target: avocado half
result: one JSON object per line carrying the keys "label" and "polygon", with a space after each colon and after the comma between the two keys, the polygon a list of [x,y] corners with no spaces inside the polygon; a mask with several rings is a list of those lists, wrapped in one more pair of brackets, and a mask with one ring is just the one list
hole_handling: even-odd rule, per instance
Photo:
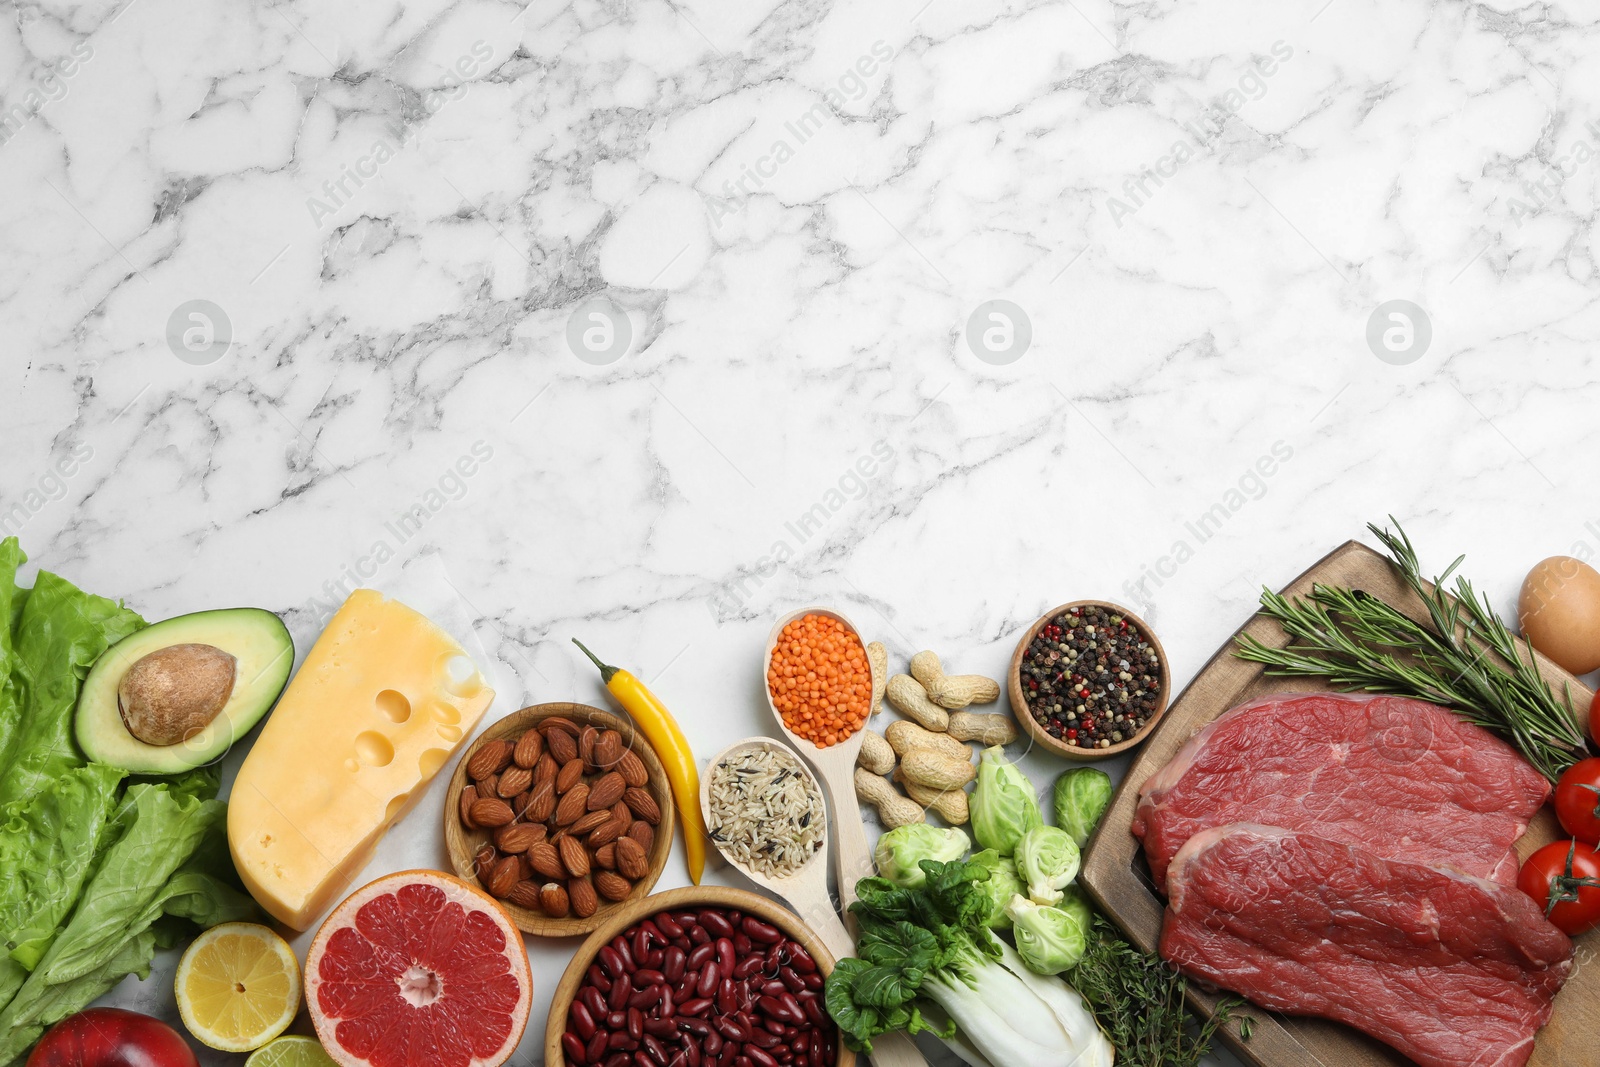
{"label": "avocado half", "polygon": [[[90,759],[138,774],[171,774],[212,763],[223,755],[267,714],[285,687],[296,655],[291,635],[276,614],[261,608],[235,608],[195,612],[152,624],[111,647],[96,660],[83,686],[76,709],[75,732],[79,744]],[[131,667],[148,655],[176,645],[211,645],[236,659],[234,683],[224,705],[207,726],[186,739],[169,745],[151,745],[134,736],[125,724],[119,704],[119,686]]]}

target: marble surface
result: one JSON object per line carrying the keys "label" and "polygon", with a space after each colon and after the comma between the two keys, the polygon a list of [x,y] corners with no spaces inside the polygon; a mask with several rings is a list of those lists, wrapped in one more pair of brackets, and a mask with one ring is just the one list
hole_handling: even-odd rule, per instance
{"label": "marble surface", "polygon": [[[0,28],[0,360],[0,521],[40,563],[157,618],[198,608],[255,603],[284,613],[302,645],[349,587],[398,581],[404,562],[434,551],[498,674],[497,715],[543,699],[606,700],[572,635],[648,679],[705,753],[763,728],[758,655],[771,618],[808,602],[839,606],[903,660],[929,646],[962,670],[1000,673],[1020,628],[1052,603],[1097,596],[1139,608],[1160,632],[1181,685],[1249,613],[1261,584],[1279,586],[1329,549],[1393,512],[1434,568],[1468,552],[1468,572],[1504,608],[1531,563],[1555,552],[1600,553],[1597,231],[1600,29],[1584,5],[1341,1],[1133,4],[949,0],[303,3],[47,0],[13,5]],[[436,804],[426,800],[378,863],[435,850]],[[541,1007],[573,944],[532,946]],[[171,1012],[157,981],[122,996]],[[538,1063],[538,1016],[518,1062]],[[1027,757],[1041,784],[1057,766]]]}

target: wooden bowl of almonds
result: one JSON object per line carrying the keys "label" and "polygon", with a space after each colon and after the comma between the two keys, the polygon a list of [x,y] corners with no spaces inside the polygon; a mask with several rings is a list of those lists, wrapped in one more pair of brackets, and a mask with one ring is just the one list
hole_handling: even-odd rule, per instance
{"label": "wooden bowl of almonds", "polygon": [[556,702],[527,707],[492,724],[463,754],[451,779],[444,816],[446,842],[456,874],[500,900],[522,932],[540,936],[572,936],[596,930],[616,908],[648,896],[664,869],[673,841],[674,811],[669,783],[654,750],[627,719],[583,704]]}

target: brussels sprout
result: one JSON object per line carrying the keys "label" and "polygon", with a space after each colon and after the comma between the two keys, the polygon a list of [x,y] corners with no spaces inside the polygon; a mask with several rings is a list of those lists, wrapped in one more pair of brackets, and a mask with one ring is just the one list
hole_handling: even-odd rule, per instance
{"label": "brussels sprout", "polygon": [[1113,792],[1112,780],[1105,772],[1095,768],[1080,768],[1063,772],[1056,781],[1053,793],[1053,804],[1057,825],[1066,831],[1080,848],[1085,845],[1110,803]]}
{"label": "brussels sprout", "polygon": [[1027,882],[1029,898],[1041,905],[1054,904],[1062,899],[1062,890],[1073,882],[1080,868],[1080,850],[1065,830],[1051,826],[1038,826],[1025,833],[1016,846],[1015,859],[1019,875]]}
{"label": "brussels sprout", "polygon": [[1006,910],[1007,905],[1013,896],[1025,893],[1026,889],[1018,874],[1015,864],[1011,859],[1002,857],[992,848],[972,854],[968,861],[985,867],[991,873],[988,881],[977,884],[990,896],[991,909],[985,921],[991,929],[1011,929],[1012,922]]}
{"label": "brussels sprout", "polygon": [[1000,745],[985,749],[980,759],[975,787],[970,799],[970,822],[977,840],[985,848],[995,849],[1001,856],[1011,856],[1024,832],[1042,825],[1043,821],[1031,781],[1006,759]]}
{"label": "brussels sprout", "polygon": [[1091,929],[1091,918],[1086,901],[1078,896],[1081,906],[1068,910],[1058,907],[1038,904],[1019,894],[1013,897],[1006,909],[1013,921],[1013,931],[1018,952],[1027,967],[1038,974],[1055,975],[1076,965],[1085,954]]}
{"label": "brussels sprout", "polygon": [[916,888],[924,883],[926,875],[919,865],[921,860],[952,862],[964,858],[971,842],[963,831],[953,828],[942,829],[923,823],[913,823],[889,831],[880,836],[874,855],[876,867],[881,876],[904,888]]}

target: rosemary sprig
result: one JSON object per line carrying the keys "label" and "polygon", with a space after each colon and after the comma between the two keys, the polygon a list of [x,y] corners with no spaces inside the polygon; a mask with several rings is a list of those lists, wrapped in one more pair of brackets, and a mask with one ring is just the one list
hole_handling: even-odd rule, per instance
{"label": "rosemary sprig", "polygon": [[1394,532],[1369,523],[1369,529],[1387,549],[1391,564],[1428,610],[1428,622],[1420,622],[1364,591],[1316,584],[1308,598],[1286,598],[1267,589],[1261,594],[1261,612],[1277,621],[1291,638],[1289,647],[1271,648],[1248,634],[1239,636],[1236,656],[1266,665],[1270,676],[1324,676],[1335,688],[1408,696],[1448,706],[1468,720],[1506,739],[1553,783],[1567,767],[1590,754],[1569,690],[1560,699],[1540,675],[1530,646],[1512,632],[1466,578],[1457,574],[1452,597],[1444,585],[1465,558],[1459,557],[1429,585],[1423,578],[1414,547],[1393,516]]}

